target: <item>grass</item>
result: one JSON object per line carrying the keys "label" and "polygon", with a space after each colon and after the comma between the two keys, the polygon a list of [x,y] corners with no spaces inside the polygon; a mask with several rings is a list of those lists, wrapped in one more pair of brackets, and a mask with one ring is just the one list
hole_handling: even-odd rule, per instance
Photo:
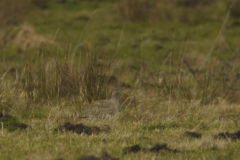
{"label": "grass", "polygon": [[[0,32],[0,37],[4,37],[5,42],[0,44],[0,112],[14,116],[14,120],[31,125],[33,130],[21,130],[11,131],[6,128],[1,128],[0,135],[1,159],[76,159],[82,155],[91,155],[99,156],[99,149],[104,148],[114,157],[124,159],[239,159],[239,147],[238,141],[224,140],[217,140],[212,137],[222,131],[234,132],[240,129],[237,126],[238,118],[233,116],[228,117],[224,115],[237,115],[239,111],[239,60],[238,55],[239,39],[238,34],[240,30],[236,23],[240,21],[236,9],[233,14],[226,18],[228,7],[232,1],[214,1],[210,4],[190,8],[176,5],[174,1],[156,1],[153,9],[132,7],[131,3],[148,3],[143,0],[124,1],[120,2],[106,1],[81,2],[70,0],[63,4],[58,1],[50,1],[45,8],[39,8],[28,2],[23,3],[25,7],[37,7],[27,15],[19,9],[19,15],[16,19],[18,23],[13,25],[8,23],[15,16],[10,9],[2,11],[6,14],[12,14],[9,19],[4,20],[4,27]],[[76,119],[77,114],[83,109],[85,104],[92,101],[108,97],[112,87],[119,87],[123,83],[129,84],[132,88],[123,88],[120,99],[121,111],[116,115],[103,120],[94,120]],[[112,132],[89,135],[66,132],[54,132],[55,128],[67,121],[74,123],[82,123],[89,126],[102,126],[109,123]],[[131,145],[138,144],[142,147],[151,147],[156,143],[167,143],[168,147],[187,152],[174,154],[169,152],[151,153],[123,154],[123,148]],[[202,133],[202,138],[196,139],[183,136],[185,131],[194,131]],[[106,78],[113,74],[120,82],[116,84],[109,84]],[[128,15],[128,7],[136,11]],[[29,45],[20,37],[26,37]],[[137,17],[146,12],[146,17]],[[159,10],[163,3],[167,6]],[[36,39],[44,39],[40,44]],[[151,18],[150,14],[157,15]],[[202,17],[197,19],[198,14]]]}

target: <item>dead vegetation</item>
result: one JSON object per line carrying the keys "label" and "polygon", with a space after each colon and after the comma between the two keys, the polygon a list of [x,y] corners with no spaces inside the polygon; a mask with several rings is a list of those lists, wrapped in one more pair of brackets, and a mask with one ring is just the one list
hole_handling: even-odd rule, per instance
{"label": "dead vegetation", "polygon": [[158,93],[161,98],[166,100],[170,98],[174,101],[178,101],[191,102],[195,100],[200,100],[200,104],[205,105],[212,103],[217,104],[219,100],[226,100],[230,103],[239,103],[239,74],[235,69],[238,65],[236,61],[228,60],[222,60],[218,58],[207,58],[203,56],[198,56],[186,55],[178,61],[174,61],[171,66],[175,69],[164,71],[158,70],[156,73],[151,73],[148,68],[141,64],[139,64],[140,71],[137,66],[137,68],[133,69],[133,86],[142,86],[146,90],[152,91],[153,90]]}
{"label": "dead vegetation", "polygon": [[43,46],[45,44],[54,44],[54,41],[52,36],[47,36],[41,35],[37,33],[36,32],[33,26],[27,25],[23,25],[15,27],[7,30],[6,29],[2,29],[0,32],[0,39],[1,37],[0,44],[1,49],[2,47],[11,46],[19,48],[19,50],[21,50],[25,51],[29,49]]}
{"label": "dead vegetation", "polygon": [[[90,103],[95,100],[106,99],[107,94],[111,92],[111,87],[125,87],[115,76],[107,76],[110,69],[108,63],[103,64],[108,61],[103,59],[103,63],[99,63],[100,59],[89,54],[87,55],[84,63],[79,65],[73,63],[67,59],[63,61],[59,59],[48,59],[40,58],[35,64],[27,62],[20,68],[10,67],[2,77],[2,81],[6,81],[6,77],[9,73],[13,75],[13,83],[18,86],[22,86],[25,97],[28,101],[36,103],[45,99],[51,100],[55,99],[60,100],[61,98],[74,97],[82,104],[85,103]],[[240,86],[239,73],[235,71],[235,66],[237,62],[232,63],[231,60],[223,62],[219,60],[211,61],[207,62],[209,67],[199,69],[191,64],[197,65],[194,61],[198,62],[194,57],[190,57],[185,56],[181,61],[174,62],[173,66],[177,66],[171,73],[166,70],[164,74],[152,73],[147,69],[139,71],[134,69],[132,74],[133,82],[131,85],[134,89],[140,87],[147,91],[156,93],[160,99],[165,100],[171,99],[173,101],[179,101],[191,103],[193,101],[199,100],[201,105],[206,105],[212,103],[218,105],[219,101],[225,100],[230,103],[239,103],[240,96],[239,87]],[[120,97],[120,103],[125,103],[123,104],[133,106],[137,103],[132,96],[122,94],[125,97]]]}
{"label": "dead vegetation", "polygon": [[[31,104],[42,102],[44,100],[57,100],[58,102],[62,99],[71,97],[77,100],[81,104],[85,103],[83,102],[89,103],[93,101],[101,99],[105,99],[107,94],[111,91],[111,87],[117,87],[121,85],[116,78],[116,76],[114,81],[114,76],[108,76],[109,66],[107,61],[95,56],[97,54],[86,53],[83,63],[78,64],[71,61],[68,57],[68,53],[64,54],[65,60],[60,59],[56,57],[54,58],[45,58],[41,55],[35,63],[27,62],[21,66],[17,67],[9,67],[5,72],[1,79],[3,83],[7,82],[8,80],[12,81],[15,86],[22,91],[22,96],[27,101],[27,106]],[[100,64],[99,61],[103,61]]]}

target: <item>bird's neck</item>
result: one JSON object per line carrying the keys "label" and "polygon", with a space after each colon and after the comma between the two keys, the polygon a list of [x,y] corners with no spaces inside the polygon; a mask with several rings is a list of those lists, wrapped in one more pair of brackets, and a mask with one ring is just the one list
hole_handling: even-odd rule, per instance
{"label": "bird's neck", "polygon": [[116,94],[114,94],[111,98],[111,99],[115,104],[119,105],[119,96]]}
{"label": "bird's neck", "polygon": [[115,95],[116,96],[112,96],[111,99],[117,102],[119,102],[119,97]]}

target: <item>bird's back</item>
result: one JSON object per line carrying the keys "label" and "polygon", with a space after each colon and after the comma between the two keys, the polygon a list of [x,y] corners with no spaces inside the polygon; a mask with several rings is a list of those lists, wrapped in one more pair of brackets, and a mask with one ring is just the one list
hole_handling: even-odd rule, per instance
{"label": "bird's back", "polygon": [[116,115],[119,110],[119,95],[120,91],[119,89],[115,89],[110,100],[101,100],[93,102],[84,110],[80,113],[79,118],[95,118],[93,117],[103,118],[107,116],[108,115]]}
{"label": "bird's back", "polygon": [[102,100],[96,101],[92,103],[84,110],[80,113],[79,118],[91,118],[96,117],[103,118],[107,116],[108,115],[115,115],[119,110],[119,102],[118,97],[116,100],[116,97],[113,97],[109,100]]}

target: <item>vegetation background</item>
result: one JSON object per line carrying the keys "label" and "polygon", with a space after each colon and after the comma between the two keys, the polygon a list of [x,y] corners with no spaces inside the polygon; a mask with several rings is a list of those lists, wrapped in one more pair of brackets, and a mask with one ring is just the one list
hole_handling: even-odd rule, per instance
{"label": "vegetation background", "polygon": [[[239,48],[240,36],[240,0],[107,0],[0,0],[0,113],[12,115],[16,121],[30,125],[32,129],[28,130],[9,130],[2,119],[0,135],[0,159],[76,159],[83,155],[92,155],[99,156],[99,149],[104,148],[114,157],[123,159],[238,159],[240,147],[238,141],[215,139],[211,136],[222,132],[235,132],[239,130],[240,75],[239,71],[240,63],[240,52]],[[113,87],[122,87],[121,100],[121,111],[116,115],[102,120],[96,119],[89,120],[76,118],[86,104],[96,100],[108,98]],[[54,132],[54,129],[65,122],[80,123],[91,126],[103,126],[107,124],[111,127],[111,132],[90,135],[67,132]],[[184,152],[174,154],[169,152],[124,154],[123,148],[136,144],[145,147],[152,146],[156,143],[167,143],[169,148],[176,149]],[[191,138],[184,136],[184,131],[192,131],[202,133],[202,137],[198,139]]]}

